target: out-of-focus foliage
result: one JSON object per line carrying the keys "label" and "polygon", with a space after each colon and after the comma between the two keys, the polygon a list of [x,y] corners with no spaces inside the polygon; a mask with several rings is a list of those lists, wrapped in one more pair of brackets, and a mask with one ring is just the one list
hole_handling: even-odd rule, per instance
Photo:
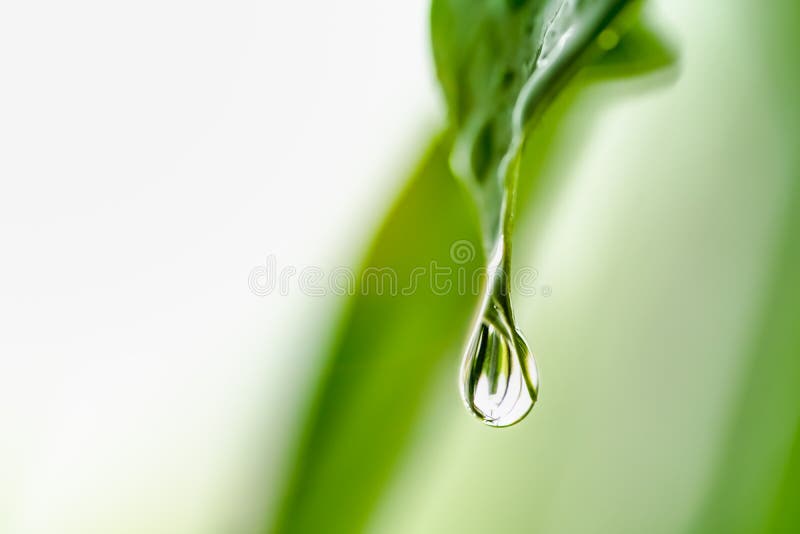
{"label": "out-of-focus foliage", "polygon": [[[431,36],[436,68],[448,108],[450,126],[454,132],[454,144],[451,165],[473,195],[488,235],[493,233],[506,182],[501,163],[508,153],[520,151],[524,133],[532,119],[543,111],[557,91],[586,60],[588,54],[598,55],[597,36],[614,21],[631,2],[627,0],[562,1],[558,0],[492,0],[478,3],[467,0],[433,0],[431,15]],[[625,28],[620,16],[619,31]]]}
{"label": "out-of-focus foliage", "polygon": [[[357,295],[349,304],[324,368],[314,399],[293,458],[287,490],[273,531],[283,533],[350,533],[360,531],[379,500],[402,451],[409,443],[409,434],[423,409],[423,402],[442,359],[459,344],[477,297],[436,288],[427,276],[416,280],[414,270],[435,265],[444,272],[457,266],[449,256],[452,243],[461,239],[477,243],[476,224],[464,206],[463,196],[451,177],[447,163],[447,138],[437,140],[378,233],[358,280]],[[468,266],[472,272],[482,259],[477,253]],[[450,275],[439,281],[444,284],[455,282]]]}
{"label": "out-of-focus foliage", "polygon": [[741,533],[761,532],[800,533],[800,97],[800,62],[797,57],[800,41],[795,25],[800,18],[800,4],[792,0],[783,0],[765,9],[756,5],[752,18],[755,34],[771,36],[753,45],[763,50],[764,65],[769,73],[770,88],[765,96],[774,102],[774,121],[781,127],[780,152],[785,158],[782,164],[790,178],[787,199],[780,221],[776,248],[766,259],[770,266],[770,286],[758,317],[760,333],[751,340],[746,377],[733,409],[728,436],[719,458],[713,487],[694,532],[718,532]]}

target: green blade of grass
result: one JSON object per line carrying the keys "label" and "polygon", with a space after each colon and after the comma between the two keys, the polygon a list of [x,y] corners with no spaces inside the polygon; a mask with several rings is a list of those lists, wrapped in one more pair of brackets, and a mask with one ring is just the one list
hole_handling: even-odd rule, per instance
{"label": "green blade of grass", "polygon": [[[366,277],[359,277],[357,290],[327,360],[327,368],[320,379],[319,387],[295,454],[286,491],[271,532],[282,533],[359,533],[370,515],[407,442],[411,428],[421,410],[427,387],[444,354],[455,354],[477,298],[467,292],[443,291],[428,279],[419,279],[410,294],[379,294]],[[429,268],[434,261],[436,268],[476,267],[482,260],[478,251],[470,264],[456,265],[449,256],[451,245],[460,239],[478,243],[477,224],[465,207],[464,198],[452,178],[447,164],[448,142],[444,139],[436,142],[377,235],[364,269],[392,269],[398,279],[397,293],[405,292],[416,268]]]}

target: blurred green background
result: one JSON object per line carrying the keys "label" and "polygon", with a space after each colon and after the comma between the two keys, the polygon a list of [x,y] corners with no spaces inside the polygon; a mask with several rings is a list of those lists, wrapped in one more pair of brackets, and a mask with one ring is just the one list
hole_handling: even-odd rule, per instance
{"label": "blurred green background", "polygon": [[[508,430],[487,429],[465,414],[456,393],[457,364],[474,300],[468,296],[438,297],[423,290],[406,297],[360,296],[349,302],[318,381],[286,470],[287,488],[269,523],[273,532],[471,533],[486,532],[586,533],[591,532],[798,532],[800,417],[800,178],[798,94],[800,41],[792,25],[800,19],[796,2],[653,2],[646,17],[676,50],[675,64],[629,78],[601,80],[583,74],[556,102],[527,146],[522,168],[521,216],[515,237],[515,265],[536,267],[545,291],[516,301],[520,325],[533,345],[543,379],[540,400],[528,420]],[[414,266],[446,261],[450,244],[460,239],[478,240],[474,219],[446,167],[446,139],[437,141],[378,232],[365,264],[392,267],[406,280]]]}
{"label": "blurred green background", "polygon": [[[535,294],[514,296],[517,320],[535,354],[541,376],[540,399],[527,419],[508,430],[488,428],[467,413],[458,394],[457,371],[476,297],[453,291],[444,296],[425,283],[411,295],[312,296],[299,294],[258,296],[244,282],[269,253],[284,266],[393,268],[402,282],[419,266],[481,267],[483,257],[455,265],[450,246],[459,241],[480,242],[476,213],[448,168],[443,98],[435,85],[428,34],[429,0],[318,2],[150,0],[132,3],[34,1],[0,5],[0,88],[12,95],[0,100],[0,420],[0,534],[172,534],[783,533],[800,533],[800,12],[798,0],[650,0],[643,19],[662,44],[642,33],[580,74],[551,105],[524,153],[514,245],[514,267],[536,269]],[[647,61],[630,70],[618,69],[639,45],[651,47]]]}

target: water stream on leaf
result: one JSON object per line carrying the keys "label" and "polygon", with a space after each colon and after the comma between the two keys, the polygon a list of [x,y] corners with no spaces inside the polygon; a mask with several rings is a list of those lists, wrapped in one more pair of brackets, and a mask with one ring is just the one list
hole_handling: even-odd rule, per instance
{"label": "water stream on leaf", "polygon": [[[527,130],[559,85],[569,77],[580,57],[625,4],[626,0],[612,0],[604,10],[601,5],[571,0],[556,0],[551,3],[551,9],[541,36],[533,67],[521,88],[511,113],[510,138],[501,158],[490,172],[495,182],[488,184],[488,191],[500,191],[497,195],[487,194],[484,198],[500,209],[496,211],[485,205],[491,215],[484,221],[484,248],[489,260],[487,281],[463,358],[460,375],[462,397],[468,409],[485,423],[495,427],[505,427],[517,423],[529,413],[538,397],[539,375],[531,350],[515,324],[510,292],[511,252],[515,198],[519,173],[519,164]],[[455,145],[450,166],[467,182],[477,174],[472,166],[476,158],[471,157],[480,147],[480,135],[466,135]]]}
{"label": "water stream on leaf", "polygon": [[498,253],[490,266],[487,291],[481,304],[481,317],[472,333],[461,369],[462,396],[469,409],[486,424],[498,427],[510,426],[524,418],[534,405],[538,392],[538,372],[531,352],[525,340],[515,325],[510,298],[510,287],[506,270],[502,266],[502,244],[497,249]]}

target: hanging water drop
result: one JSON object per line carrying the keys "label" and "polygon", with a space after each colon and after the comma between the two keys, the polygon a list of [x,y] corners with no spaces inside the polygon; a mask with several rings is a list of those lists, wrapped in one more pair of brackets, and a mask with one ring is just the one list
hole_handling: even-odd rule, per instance
{"label": "hanging water drop", "polygon": [[[511,238],[513,233],[515,200],[522,151],[531,121],[548,101],[546,92],[563,73],[559,64],[572,56],[576,48],[595,34],[576,16],[581,4],[580,0],[553,0],[542,4],[547,9],[543,30],[536,35],[538,44],[534,67],[520,88],[509,114],[492,114],[488,124],[485,115],[477,114],[456,140],[451,157],[451,166],[455,174],[477,189],[482,206],[487,207],[481,221],[490,277],[478,309],[478,318],[474,323],[462,364],[460,377],[462,397],[468,409],[485,423],[495,427],[506,427],[521,421],[531,410],[538,397],[539,380],[537,368],[529,347],[514,323],[508,278],[511,268]],[[502,95],[513,86],[513,79],[505,75],[499,81]],[[494,137],[499,130],[504,135]]]}
{"label": "hanging water drop", "polygon": [[522,420],[530,411],[536,400],[538,392],[538,372],[531,352],[525,340],[514,325],[508,295],[494,290],[487,297],[482,309],[482,316],[471,336],[461,369],[462,397],[469,410],[486,424],[497,427],[510,426]]}
{"label": "hanging water drop", "polygon": [[[490,276],[482,295],[468,340],[460,375],[462,397],[468,409],[485,423],[497,427],[513,425],[525,417],[538,399],[539,378],[531,351],[514,323],[508,279],[511,268],[511,246],[519,171],[529,132],[564,85],[597,50],[607,51],[617,47],[621,35],[612,23],[627,9],[628,1],[541,0],[505,2],[506,10],[490,1],[461,20],[454,6],[442,8],[443,20],[469,23],[463,33],[470,35],[469,53],[463,54],[460,62],[450,66],[453,55],[449,49],[437,59],[437,66],[451,109],[455,136],[450,156],[450,167],[473,198],[479,215],[483,247]],[[434,42],[448,43],[457,33],[447,26]],[[480,30],[473,28],[482,8],[486,17]],[[543,151],[548,147],[530,145],[532,150]]]}

